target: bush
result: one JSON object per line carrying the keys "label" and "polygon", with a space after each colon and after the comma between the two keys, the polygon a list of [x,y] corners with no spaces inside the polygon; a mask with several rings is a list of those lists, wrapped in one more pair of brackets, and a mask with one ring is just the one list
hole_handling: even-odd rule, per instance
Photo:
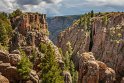
{"label": "bush", "polygon": [[40,52],[45,53],[47,52],[47,45],[46,44],[41,42],[39,46],[39,48]]}

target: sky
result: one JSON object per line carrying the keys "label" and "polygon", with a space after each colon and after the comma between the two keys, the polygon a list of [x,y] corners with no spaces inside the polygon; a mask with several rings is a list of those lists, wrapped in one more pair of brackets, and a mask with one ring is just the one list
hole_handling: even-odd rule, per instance
{"label": "sky", "polygon": [[8,13],[13,11],[17,9],[20,9],[25,12],[37,12],[47,14],[47,16],[55,16],[72,15],[76,15],[86,13],[92,11],[90,10],[94,10],[96,12],[104,12],[119,11],[121,11],[119,12],[124,11],[124,0],[0,0],[0,11],[8,12]]}

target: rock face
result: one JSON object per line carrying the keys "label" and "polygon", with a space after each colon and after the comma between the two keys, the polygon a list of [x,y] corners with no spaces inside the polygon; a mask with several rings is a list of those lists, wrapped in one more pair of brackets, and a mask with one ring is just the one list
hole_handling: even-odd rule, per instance
{"label": "rock face", "polygon": [[[22,15],[15,17],[11,19],[11,23],[13,30],[14,28],[12,37],[10,41],[10,47],[9,51],[5,51],[5,52],[0,50],[0,71],[4,77],[5,76],[11,83],[18,83],[16,82],[25,83],[39,83],[39,77],[38,73],[42,70],[39,67],[40,62],[41,64],[41,59],[44,55],[39,50],[39,46],[41,42],[49,45],[50,43],[51,45],[55,51],[55,56],[57,61],[61,64],[63,64],[62,58],[60,53],[58,49],[52,42],[49,38],[48,35],[48,30],[46,20],[46,16],[45,14],[29,13],[23,13]],[[30,78],[27,80],[22,81],[20,76],[17,70],[17,65],[19,61],[20,61],[22,57],[21,52],[20,53],[19,49],[23,50],[26,54],[29,59],[33,64],[33,68],[32,68],[30,73],[29,76]],[[33,61],[32,59],[32,55],[34,52],[35,50],[35,53],[33,57],[35,57]]]}
{"label": "rock face", "polygon": [[88,28],[83,26],[82,27],[81,23],[84,25],[80,20],[80,19],[75,22],[71,27],[60,33],[59,37],[58,38],[58,46],[62,48],[63,52],[63,54],[66,50],[66,43],[69,42],[71,43],[74,53],[72,54],[74,55],[73,59],[76,64],[77,62],[77,53],[81,54],[83,52],[89,52],[89,51],[93,52],[94,55],[96,59],[102,61],[110,67],[114,69],[117,75],[117,79],[118,78],[124,77],[124,56],[123,58],[124,52],[124,13],[118,13],[115,12],[111,13],[107,13],[103,15],[98,15],[96,16],[91,18],[91,24],[88,25],[88,27],[90,26],[89,30],[85,28]]}
{"label": "rock face", "polygon": [[42,42],[48,44],[52,44],[52,46],[55,50],[55,53],[57,57],[57,59],[61,59],[61,56],[58,50],[58,49],[52,42],[49,38],[48,35],[49,32],[48,31],[46,20],[46,15],[44,14],[30,13],[26,13],[22,15],[12,19],[11,22],[12,20],[12,26],[15,27],[15,28],[12,39],[10,42],[11,46],[10,52],[14,51],[12,50],[17,50],[19,48],[23,49],[29,57],[31,55],[33,50],[36,50],[37,53],[36,56],[40,55],[38,48],[39,44]]}
{"label": "rock face", "polygon": [[14,82],[13,83],[19,80],[19,76],[17,72],[17,68],[13,66],[12,67],[10,63],[6,63],[0,62],[0,71],[4,77],[5,76],[10,82]]}
{"label": "rock face", "polygon": [[0,76],[0,83],[9,83],[9,80],[5,77],[1,75]]}
{"label": "rock face", "polygon": [[58,43],[55,41],[57,41],[57,37],[59,33],[71,25],[72,25],[72,24],[75,20],[79,19],[80,15],[70,15],[68,16],[63,16],[49,17],[47,18],[48,26],[50,28],[48,28],[50,32],[50,38],[54,43]]}
{"label": "rock face", "polygon": [[27,34],[28,31],[36,30],[40,30],[42,27],[42,31],[44,32],[48,31],[47,30],[46,15],[44,14],[40,15],[42,14],[32,13],[27,13],[25,14],[21,15],[23,16],[19,16],[11,20],[12,26],[14,27],[18,27],[18,31],[22,34],[25,35],[23,34]]}
{"label": "rock face", "polygon": [[80,56],[79,65],[79,70],[78,68],[79,74],[78,83],[114,83],[115,79],[115,71],[112,69],[108,67],[102,62],[95,60],[95,58],[92,53],[88,52],[90,53],[84,53]]}

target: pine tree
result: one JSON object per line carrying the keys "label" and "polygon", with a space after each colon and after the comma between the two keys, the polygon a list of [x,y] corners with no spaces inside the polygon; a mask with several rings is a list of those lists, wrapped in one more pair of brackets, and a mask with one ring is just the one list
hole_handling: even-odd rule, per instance
{"label": "pine tree", "polygon": [[67,45],[67,50],[65,54],[65,60],[64,58],[65,65],[65,69],[69,71],[70,71],[72,78],[72,83],[77,83],[77,79],[78,79],[77,73],[75,69],[74,62],[73,64],[72,57],[73,51],[71,45],[70,41],[69,43],[68,41],[66,45]]}
{"label": "pine tree", "polygon": [[0,22],[0,43],[3,45],[7,45],[8,41],[8,36],[5,28]]}
{"label": "pine tree", "polygon": [[94,17],[94,11],[92,9],[91,13],[91,17]]}
{"label": "pine tree", "polygon": [[47,52],[45,52],[45,55],[42,60],[41,63],[40,68],[41,66],[42,71],[41,75],[42,81],[42,83],[64,83],[64,80],[62,76],[60,76],[61,70],[58,63],[55,58],[55,53],[52,47],[50,46],[52,45],[46,45],[47,47]]}
{"label": "pine tree", "polygon": [[16,9],[16,10],[12,12],[9,16],[11,18],[18,16],[19,16],[23,13],[22,12],[20,9]]}
{"label": "pine tree", "polygon": [[17,66],[17,70],[23,81],[24,80],[29,78],[30,71],[31,73],[32,64],[29,59],[26,55],[25,52],[21,51],[21,54],[22,58],[20,62],[19,62]]}

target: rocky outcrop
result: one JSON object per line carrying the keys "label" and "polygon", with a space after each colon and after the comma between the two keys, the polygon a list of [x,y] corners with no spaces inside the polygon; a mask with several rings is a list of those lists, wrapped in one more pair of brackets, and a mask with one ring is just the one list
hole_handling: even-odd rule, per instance
{"label": "rocky outcrop", "polygon": [[95,58],[92,53],[83,53],[80,58],[79,63],[79,70],[78,68],[79,74],[78,83],[114,83],[115,79],[115,71],[112,69],[108,67],[106,66],[108,65],[106,65],[102,62],[95,60]]}
{"label": "rocky outcrop", "polygon": [[[0,52],[0,58],[3,58],[4,58],[3,60],[1,59],[0,62],[0,73],[2,73],[2,75],[6,77],[11,83],[16,83],[14,82],[20,81],[21,78],[20,77],[17,71],[17,66],[18,62],[22,59],[21,58],[20,54],[13,54],[16,53],[20,53],[20,52],[16,50],[17,51],[13,51],[12,54],[9,54],[4,52]],[[32,82],[33,83],[39,83],[39,78],[36,72],[37,71],[31,70],[30,75],[30,79]],[[7,58],[5,60],[5,56]],[[4,56],[2,56],[3,54]],[[4,83],[3,81],[2,83]],[[6,61],[7,60],[9,61]]]}
{"label": "rocky outcrop", "polygon": [[0,76],[0,83],[9,83],[9,80],[5,77],[1,75]]}
{"label": "rocky outcrop", "polygon": [[24,35],[25,34],[29,31],[34,30],[40,30],[42,27],[42,32],[44,32],[44,34],[47,30],[46,15],[45,14],[31,13],[26,13],[20,16],[16,16],[18,17],[11,19],[11,22],[12,26],[16,28],[17,27],[18,27],[18,31],[22,34]]}
{"label": "rocky outcrop", "polygon": [[[124,13],[118,13],[114,12],[112,13],[108,13],[101,15],[96,15],[96,16],[91,18],[89,24],[89,25],[84,24],[81,20],[82,19],[77,20],[71,27],[60,33],[60,34],[58,38],[58,46],[62,48],[63,52],[63,54],[66,50],[66,43],[69,42],[71,43],[74,53],[73,51],[73,57],[74,63],[77,63],[77,53],[81,54],[83,52],[89,52],[89,51],[93,52],[94,55],[96,59],[103,62],[109,66],[110,67],[114,69],[117,75],[117,78],[121,79],[124,75],[123,73],[124,71],[124,56],[123,58],[124,50]],[[86,26],[81,26],[84,25]],[[83,20],[83,17],[82,18]]]}
{"label": "rocky outcrop", "polygon": [[[55,46],[51,40],[50,40],[48,36],[49,34],[47,26],[46,17],[46,15],[45,14],[31,13],[24,13],[19,16],[13,17],[15,18],[9,19],[11,20],[11,24],[13,29],[12,37],[9,44],[9,51],[2,51],[0,48],[0,71],[4,77],[5,76],[11,83],[18,83],[16,82],[25,83],[39,83],[40,80],[42,80],[38,78],[40,77],[39,72],[41,71],[41,67],[40,69],[39,64],[41,64],[41,60],[44,55],[41,51],[40,53],[40,44],[43,43],[47,44],[48,46],[50,43],[51,47],[55,50],[55,57],[57,62],[63,65],[65,63],[63,63],[61,55],[57,46]],[[17,68],[19,62],[22,58],[22,52],[23,50],[26,54],[26,55],[33,64],[33,66],[30,73],[29,74],[29,79],[24,80],[20,75]]]}
{"label": "rocky outcrop", "polygon": [[34,49],[36,51],[36,55],[34,56],[41,56],[41,57],[43,56],[39,54],[42,54],[40,53],[38,48],[41,42],[48,44],[51,44],[52,46],[55,50],[56,57],[57,59],[61,59],[61,56],[58,50],[58,49],[52,42],[49,38],[48,35],[49,32],[48,31],[46,20],[46,16],[45,14],[29,13],[25,13],[22,15],[12,19],[11,22],[12,20],[12,26],[15,27],[15,28],[12,39],[10,42],[11,46],[10,52],[14,51],[12,50],[17,50],[19,48],[23,49],[29,57],[32,53]]}
{"label": "rocky outcrop", "polygon": [[18,54],[12,54],[14,53],[10,54],[8,52],[0,51],[0,61],[2,61],[4,63],[9,63],[14,66],[18,64],[18,63],[21,59],[21,56]]}
{"label": "rocky outcrop", "polygon": [[10,82],[15,82],[19,80],[19,76],[17,72],[17,68],[13,66],[12,67],[10,63],[3,63],[1,60],[0,65],[0,71],[4,77],[5,76]]}

